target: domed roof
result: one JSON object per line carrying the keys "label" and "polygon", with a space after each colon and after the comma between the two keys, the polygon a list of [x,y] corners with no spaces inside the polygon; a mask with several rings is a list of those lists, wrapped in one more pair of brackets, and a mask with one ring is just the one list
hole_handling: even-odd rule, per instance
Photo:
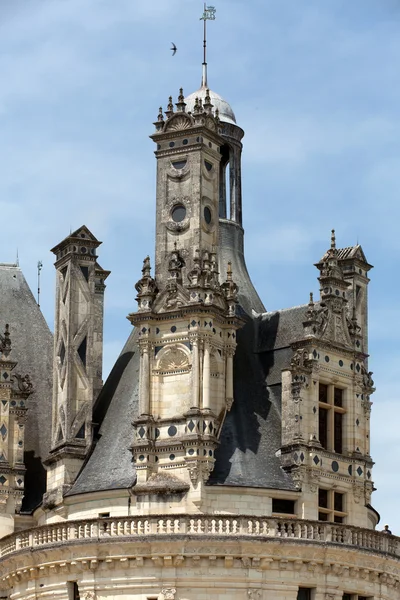
{"label": "domed roof", "polygon": [[[236,120],[235,115],[231,107],[227,101],[223,99],[220,95],[213,91],[209,89],[209,94],[214,110],[217,109],[219,110],[219,116],[220,120],[227,123],[236,124]],[[186,106],[186,112],[193,112],[194,107],[196,98],[200,99],[204,102],[207,92],[207,87],[203,85],[200,89],[185,98]]]}

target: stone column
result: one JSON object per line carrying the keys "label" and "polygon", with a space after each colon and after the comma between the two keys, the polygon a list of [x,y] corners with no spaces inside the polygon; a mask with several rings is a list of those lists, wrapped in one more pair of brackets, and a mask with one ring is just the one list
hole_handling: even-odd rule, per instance
{"label": "stone column", "polygon": [[192,408],[198,408],[199,406],[199,357],[198,338],[192,340]]}
{"label": "stone column", "polygon": [[149,350],[147,344],[142,346],[141,347],[140,374],[140,380],[139,378],[140,388],[140,415],[148,415],[150,412],[149,400],[150,384],[149,354]]}
{"label": "stone column", "polygon": [[205,343],[204,350],[203,376],[203,409],[211,409],[210,402],[210,348],[208,343]]}

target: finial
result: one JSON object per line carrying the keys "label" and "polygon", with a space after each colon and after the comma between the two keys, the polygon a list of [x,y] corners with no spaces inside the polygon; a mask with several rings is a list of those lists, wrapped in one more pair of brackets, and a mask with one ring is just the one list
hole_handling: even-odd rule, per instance
{"label": "finial", "polygon": [[332,250],[336,250],[336,246],[335,231],[336,230],[332,229],[331,234],[331,248]]}
{"label": "finial", "polygon": [[142,272],[144,277],[150,276],[151,269],[150,258],[148,255],[144,260],[143,263]]}
{"label": "finial", "polygon": [[161,131],[163,128],[165,120],[164,122],[164,120],[162,107],[159,107],[159,112],[157,118],[157,119],[154,123],[156,130],[157,131]]}
{"label": "finial", "polygon": [[165,113],[168,118],[174,114],[173,102],[172,101],[172,96],[169,96],[169,101],[167,107],[167,111],[166,109]]}
{"label": "finial", "polygon": [[185,104],[183,92],[183,88],[180,88],[178,97],[178,101],[176,104],[178,111],[185,112],[186,102]]}
{"label": "finial", "polygon": [[218,124],[220,121],[219,114],[219,110],[220,109],[216,108],[215,113],[215,119]]}
{"label": "finial", "polygon": [[310,294],[309,305],[313,305],[314,304],[313,297],[313,292],[310,292]]}
{"label": "finial", "polygon": [[209,89],[207,87],[206,91],[206,95],[204,99],[204,105],[203,105],[207,112],[211,112],[213,106],[211,102],[210,93]]}
{"label": "finial", "polygon": [[16,266],[19,267],[19,254],[18,249],[17,247],[16,256]]}
{"label": "finial", "polygon": [[193,114],[197,115],[200,111],[199,99],[197,96],[195,99],[195,102],[193,110]]}

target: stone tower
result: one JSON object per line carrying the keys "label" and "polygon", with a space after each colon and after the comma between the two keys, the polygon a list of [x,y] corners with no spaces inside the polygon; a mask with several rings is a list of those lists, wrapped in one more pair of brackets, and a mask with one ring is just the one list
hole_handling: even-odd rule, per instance
{"label": "stone tower", "polygon": [[165,120],[161,108],[156,124],[156,132],[152,137],[157,146],[156,253],[155,279],[151,278],[149,257],[145,259],[141,278],[136,285],[138,293],[138,312],[128,316],[139,332],[140,361],[139,416],[134,422],[133,456],[138,475],[138,487],[153,484],[156,480],[178,489],[192,491],[193,501],[200,502],[202,488],[214,466],[214,455],[223,421],[233,402],[233,357],[236,345],[236,332],[242,321],[236,314],[237,290],[230,264],[225,264],[226,279],[221,285],[219,278],[219,216],[221,147],[223,143],[218,111],[214,112],[209,95],[197,102],[192,114],[186,113],[183,93],[181,89],[175,111],[170,97]]}
{"label": "stone tower", "polygon": [[80,468],[92,441],[92,407],[102,385],[103,311],[105,280],[110,273],[101,268],[97,262],[96,248],[101,244],[86,227],[82,226],[51,250],[56,256],[56,303],[54,353],[53,411],[52,420],[52,450],[47,460],[48,470],[46,503],[59,502],[63,494],[73,482]]}

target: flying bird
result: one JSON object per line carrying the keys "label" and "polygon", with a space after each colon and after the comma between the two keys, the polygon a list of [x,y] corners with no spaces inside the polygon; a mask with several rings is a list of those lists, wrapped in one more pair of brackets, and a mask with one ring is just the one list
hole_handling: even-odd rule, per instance
{"label": "flying bird", "polygon": [[171,49],[173,52],[172,56],[174,56],[177,50],[177,49],[176,45],[172,42],[171,41],[172,45]]}

